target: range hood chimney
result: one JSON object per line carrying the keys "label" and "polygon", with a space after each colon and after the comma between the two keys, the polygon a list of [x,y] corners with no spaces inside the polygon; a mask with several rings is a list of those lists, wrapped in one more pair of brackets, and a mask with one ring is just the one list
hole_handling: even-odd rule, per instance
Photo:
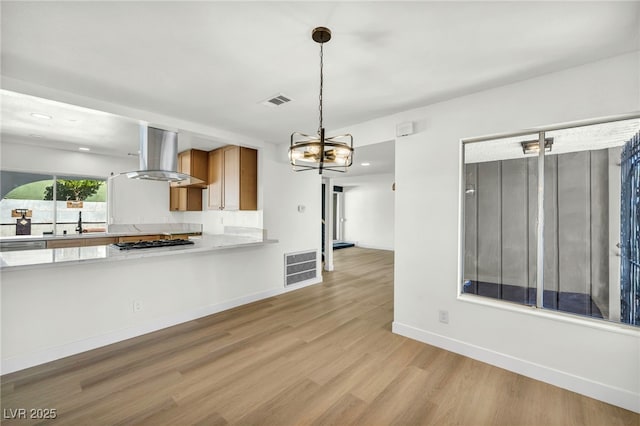
{"label": "range hood chimney", "polygon": [[142,179],[175,182],[180,185],[185,185],[202,183],[203,181],[189,175],[177,172],[177,133],[144,125],[140,125],[140,170],[127,173],[127,177],[135,179]]}

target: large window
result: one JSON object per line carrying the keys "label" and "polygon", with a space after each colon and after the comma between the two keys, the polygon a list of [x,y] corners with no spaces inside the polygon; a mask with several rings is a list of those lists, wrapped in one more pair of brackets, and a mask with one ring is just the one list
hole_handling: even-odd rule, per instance
{"label": "large window", "polygon": [[78,176],[59,176],[7,171],[2,171],[0,177],[2,184],[0,206],[0,236],[4,237],[20,235],[40,236],[44,234],[60,235],[91,231],[106,231],[106,188],[105,179],[101,178]]}
{"label": "large window", "polygon": [[640,325],[640,258],[637,243],[640,237],[640,118],[629,119],[502,137],[464,141],[464,244],[462,292],[547,309],[636,325]]}

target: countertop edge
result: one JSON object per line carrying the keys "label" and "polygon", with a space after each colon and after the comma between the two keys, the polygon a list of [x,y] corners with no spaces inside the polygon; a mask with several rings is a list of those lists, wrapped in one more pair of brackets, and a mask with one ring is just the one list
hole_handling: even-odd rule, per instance
{"label": "countertop edge", "polygon": [[50,241],[71,240],[80,239],[103,238],[114,238],[132,236],[161,235],[202,235],[202,233],[192,232],[184,231],[186,232],[148,232],[140,231],[138,232],[117,232],[115,233],[101,232],[77,234],[57,235],[29,236],[4,237],[0,238],[0,243],[12,243],[29,242]]}
{"label": "countertop edge", "polygon": [[[276,239],[265,239],[258,241],[239,242],[230,244],[218,245],[201,244],[194,246],[177,246],[158,249],[148,249],[131,251],[114,256],[110,256],[81,259],[74,259],[18,265],[7,265],[1,257],[2,253],[0,251],[0,273],[66,266],[71,266],[98,263],[107,263],[156,257],[221,251],[233,249],[253,247],[275,244],[280,241]],[[57,251],[66,250],[95,249],[98,247],[104,247],[108,250],[115,250],[108,246],[94,246],[92,247],[80,247],[53,249],[38,249],[42,250]]]}

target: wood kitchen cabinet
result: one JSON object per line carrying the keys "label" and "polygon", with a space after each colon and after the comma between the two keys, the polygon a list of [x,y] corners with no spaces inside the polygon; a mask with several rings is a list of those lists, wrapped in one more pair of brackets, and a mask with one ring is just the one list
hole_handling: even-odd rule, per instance
{"label": "wood kitchen cabinet", "polygon": [[138,235],[124,236],[118,237],[118,242],[121,243],[132,242],[149,241],[153,241],[157,240],[164,239],[163,235],[156,234],[152,234],[150,235]]}
{"label": "wood kitchen cabinet", "polygon": [[220,210],[257,210],[257,150],[249,148],[236,146],[226,146],[209,152],[208,195],[208,208]]}
{"label": "wood kitchen cabinet", "polygon": [[46,241],[46,248],[58,248],[81,247],[96,246],[103,245],[107,245],[112,244],[117,242],[117,238],[113,237],[98,237],[96,238],[66,238],[62,239],[50,240]]}
{"label": "wood kitchen cabinet", "polygon": [[170,187],[170,211],[201,211],[203,206],[202,201],[202,189],[197,187]]}
{"label": "wood kitchen cabinet", "polygon": [[116,243],[136,242],[145,241],[152,241],[164,239],[188,239],[190,234],[149,234],[147,235],[129,235],[114,237],[110,237],[78,238],[70,237],[48,240],[46,242],[46,248],[59,248],[80,247],[84,247],[104,245],[108,245]]}
{"label": "wood kitchen cabinet", "polygon": [[202,190],[207,187],[209,170],[208,165],[209,153],[201,150],[192,149],[178,153],[178,164],[177,171],[194,177],[202,180],[202,183],[196,184],[186,184],[179,182],[172,183],[170,187],[170,211],[202,211]]}
{"label": "wood kitchen cabinet", "polygon": [[202,183],[185,185],[185,186],[193,188],[194,187],[203,189],[207,187],[208,175],[208,164],[209,152],[195,149],[190,150],[184,151],[178,154],[178,158],[177,171],[197,178],[202,180]]}

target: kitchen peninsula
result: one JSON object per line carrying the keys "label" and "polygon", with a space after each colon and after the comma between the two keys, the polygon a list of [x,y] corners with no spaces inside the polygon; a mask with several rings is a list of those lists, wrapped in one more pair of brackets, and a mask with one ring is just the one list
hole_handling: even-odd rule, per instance
{"label": "kitchen peninsula", "polygon": [[48,248],[50,249],[57,248],[97,246],[133,241],[139,241],[159,239],[166,239],[187,238],[191,236],[197,236],[202,234],[202,224],[175,224],[110,225],[107,232],[94,232],[74,234],[54,235],[27,235],[7,236],[0,238],[0,252]]}
{"label": "kitchen peninsula", "polygon": [[205,234],[190,238],[194,245],[131,250],[121,250],[110,245],[1,252],[2,323],[21,325],[4,329],[2,335],[2,375],[18,370],[131,338],[279,294],[292,289],[273,277],[282,277],[283,259],[280,245],[277,240],[265,238],[261,228],[225,227],[225,234]]}
{"label": "kitchen peninsula", "polygon": [[[193,245],[182,245],[134,250],[121,250],[112,244],[53,248],[44,248],[32,250],[6,251],[0,252],[0,266],[3,270],[10,269],[57,266],[63,264],[82,262],[83,263],[127,260],[158,256],[186,254],[275,243],[278,241],[263,238],[263,230],[258,229],[230,227],[225,234],[213,235],[204,235],[191,238]],[[104,233],[99,239],[107,238]],[[132,236],[131,232],[125,235]],[[144,231],[142,235],[148,235]]]}

